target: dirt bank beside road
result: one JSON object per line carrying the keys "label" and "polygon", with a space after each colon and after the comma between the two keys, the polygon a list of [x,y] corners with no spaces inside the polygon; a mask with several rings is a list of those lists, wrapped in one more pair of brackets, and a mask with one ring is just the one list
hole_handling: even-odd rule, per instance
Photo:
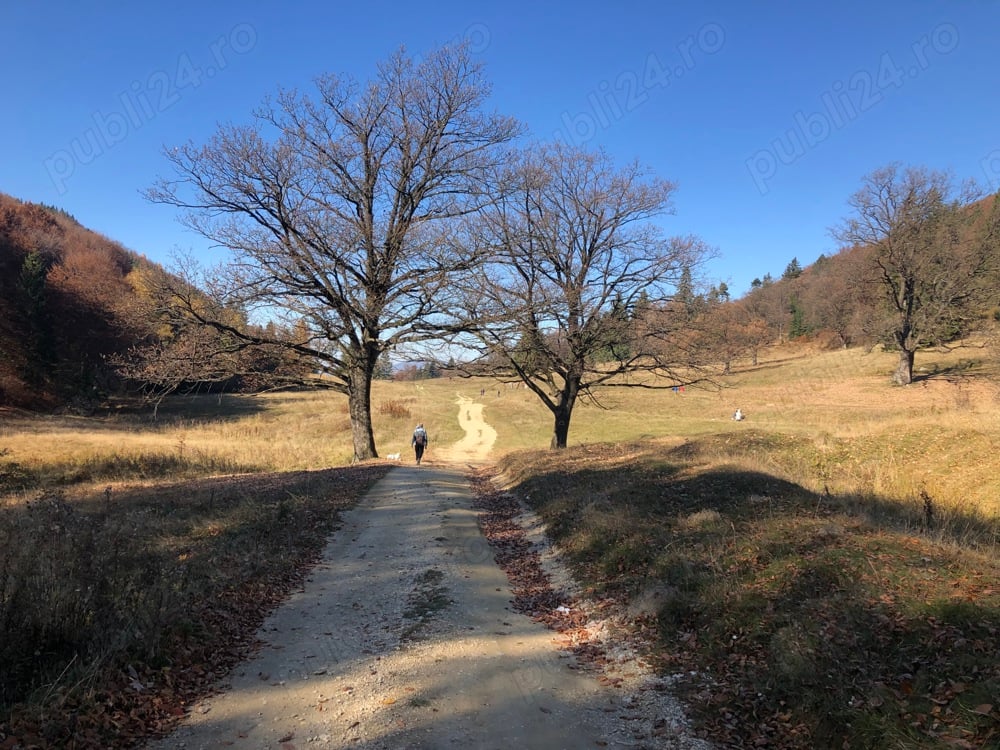
{"label": "dirt bank beside road", "polygon": [[184,724],[170,736],[148,746],[154,750],[209,748],[417,748],[545,748],[629,747],[705,748],[701,742],[684,737],[682,713],[662,690],[653,690],[636,668],[613,684],[557,646],[552,631],[513,609],[511,587],[479,529],[473,496],[463,466],[486,457],[496,434],[482,419],[482,406],[460,398],[458,414],[467,437],[453,446],[429,450],[423,466],[401,465],[379,482],[359,505],[348,513],[303,587],[269,618],[259,635],[263,644],[256,656],[236,669],[220,693],[194,706]]}

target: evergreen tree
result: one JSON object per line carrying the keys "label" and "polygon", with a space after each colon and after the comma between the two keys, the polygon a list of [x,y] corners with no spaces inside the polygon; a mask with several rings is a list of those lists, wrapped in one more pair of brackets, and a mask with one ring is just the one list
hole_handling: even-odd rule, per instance
{"label": "evergreen tree", "polygon": [[803,270],[797,259],[794,256],[786,267],[782,275],[782,279],[794,279],[801,276]]}
{"label": "evergreen tree", "polygon": [[797,295],[793,295],[789,301],[789,311],[791,315],[791,320],[789,326],[789,338],[792,339],[807,335],[810,331],[805,319],[805,311]]}
{"label": "evergreen tree", "polygon": [[21,267],[17,288],[21,302],[20,307],[23,314],[24,334],[24,342],[26,358],[24,377],[27,382],[37,385],[41,384],[50,372],[54,358],[53,333],[49,316],[47,279],[49,264],[43,254],[34,250],[26,256]]}
{"label": "evergreen tree", "polygon": [[606,344],[595,353],[595,360],[601,362],[620,361],[629,358],[631,351],[630,340],[631,318],[628,308],[619,294],[612,302],[611,310],[603,317],[600,333],[605,339]]}
{"label": "evergreen tree", "polygon": [[388,350],[385,350],[379,357],[376,368],[375,378],[383,380],[391,380],[393,377],[393,367]]}
{"label": "evergreen tree", "polygon": [[685,266],[682,270],[678,284],[675,298],[683,307],[689,319],[695,315],[697,304],[697,299],[694,290],[691,267]]}

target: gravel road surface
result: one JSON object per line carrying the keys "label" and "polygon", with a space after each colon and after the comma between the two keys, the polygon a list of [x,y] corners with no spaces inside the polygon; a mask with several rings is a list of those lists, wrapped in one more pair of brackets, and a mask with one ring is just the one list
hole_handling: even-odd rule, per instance
{"label": "gravel road surface", "polygon": [[483,405],[459,398],[457,415],[466,433],[462,442],[442,448],[431,443],[420,467],[405,459],[375,486],[357,507],[344,514],[342,527],[331,537],[322,559],[299,590],[268,619],[259,635],[262,645],[257,655],[234,670],[218,693],[192,707],[190,714],[172,735],[149,745],[150,750],[189,750],[226,747],[289,750],[318,748],[510,749],[651,748],[701,749],[709,746],[684,735],[683,714],[661,687],[617,681],[612,685],[557,645],[554,633],[529,617],[512,611],[510,586],[478,528],[474,500],[466,477],[467,463],[485,459],[497,434],[483,421]]}

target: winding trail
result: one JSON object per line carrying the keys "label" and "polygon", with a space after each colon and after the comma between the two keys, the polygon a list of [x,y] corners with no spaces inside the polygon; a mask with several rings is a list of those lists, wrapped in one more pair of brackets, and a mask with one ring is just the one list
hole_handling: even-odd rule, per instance
{"label": "winding trail", "polygon": [[485,422],[483,414],[484,405],[459,395],[456,401],[458,408],[458,420],[465,433],[464,437],[454,444],[436,451],[436,457],[443,461],[451,463],[480,463],[487,458],[497,437],[496,430]]}
{"label": "winding trail", "polygon": [[254,657],[237,668],[216,694],[197,704],[176,732],[147,746],[152,750],[211,748],[362,748],[366,750],[462,748],[549,750],[603,747],[703,747],[661,737],[652,746],[639,743],[621,719],[630,699],[602,684],[553,643],[553,633],[527,617],[512,611],[510,586],[478,528],[471,490],[458,464],[486,458],[497,434],[482,418],[483,405],[459,397],[457,414],[466,434],[462,441],[429,453],[422,466],[401,464],[380,481],[356,507],[343,515],[343,526],[331,536],[323,557],[302,587],[266,621],[259,635],[263,645]]}

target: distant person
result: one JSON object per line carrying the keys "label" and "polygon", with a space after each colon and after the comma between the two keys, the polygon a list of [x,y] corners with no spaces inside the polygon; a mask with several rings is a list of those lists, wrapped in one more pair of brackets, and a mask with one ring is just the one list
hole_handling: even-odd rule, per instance
{"label": "distant person", "polygon": [[740,408],[739,409],[738,407],[733,416],[734,421],[743,421],[744,417],[744,416]]}
{"label": "distant person", "polygon": [[420,464],[426,447],[428,442],[428,436],[423,424],[419,423],[415,429],[411,441],[411,446],[414,447],[416,463]]}

